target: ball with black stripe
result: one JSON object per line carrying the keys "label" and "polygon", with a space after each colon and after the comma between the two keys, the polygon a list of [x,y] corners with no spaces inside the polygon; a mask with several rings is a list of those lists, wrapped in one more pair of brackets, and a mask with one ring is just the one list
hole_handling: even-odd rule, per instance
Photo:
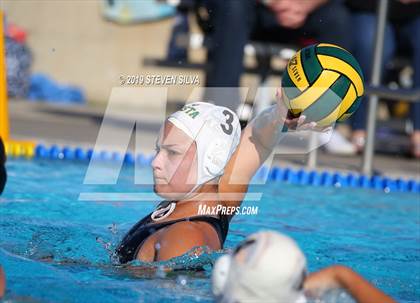
{"label": "ball with black stripe", "polygon": [[302,114],[306,116],[306,122],[315,121],[320,126],[327,126],[336,122],[340,122],[345,120],[355,112],[359,106],[361,98],[364,92],[364,80],[362,71],[356,59],[346,50],[336,45],[323,43],[306,47],[297,52],[289,61],[285,72],[282,79],[282,90],[283,100],[291,113],[297,117]]}

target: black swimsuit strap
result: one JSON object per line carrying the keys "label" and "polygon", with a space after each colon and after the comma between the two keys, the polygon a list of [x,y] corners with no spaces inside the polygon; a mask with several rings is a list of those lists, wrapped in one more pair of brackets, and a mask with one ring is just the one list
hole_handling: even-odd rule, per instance
{"label": "black swimsuit strap", "polygon": [[149,236],[161,229],[179,222],[190,221],[196,221],[209,223],[217,232],[222,248],[228,232],[229,224],[227,216],[222,216],[218,218],[206,216],[199,216],[183,218],[160,223],[154,223],[149,214],[133,226],[125,236],[116,250],[116,253],[119,259],[120,263],[126,263],[135,259],[137,254],[143,243]]}

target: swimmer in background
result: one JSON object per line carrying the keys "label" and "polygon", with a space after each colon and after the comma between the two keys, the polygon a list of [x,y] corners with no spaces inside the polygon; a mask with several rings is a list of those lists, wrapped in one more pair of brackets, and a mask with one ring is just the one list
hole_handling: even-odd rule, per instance
{"label": "swimmer in background", "polygon": [[303,253],[297,245],[291,238],[273,231],[263,231],[251,235],[235,248],[232,254],[224,255],[217,260],[212,273],[212,290],[217,303],[233,303],[250,302],[259,303],[272,302],[305,303],[309,299],[319,299],[328,290],[339,288],[346,290],[358,303],[395,303],[395,301],[371,284],[361,276],[349,268],[341,265],[330,266],[313,273],[307,274],[306,259]]}
{"label": "swimmer in background", "polygon": [[220,214],[203,216],[197,214],[200,207],[210,208],[221,204],[227,207],[236,207],[240,206],[252,177],[268,157],[287,129],[317,129],[315,122],[304,123],[305,117],[289,118],[288,113],[281,99],[281,89],[277,90],[277,103],[264,111],[248,124],[241,134],[240,124],[237,115],[227,108],[201,102],[189,103],[181,110],[170,115],[164,122],[157,140],[155,157],[152,163],[155,193],[165,199],[155,210],[140,221],[129,231],[116,249],[116,255],[120,263],[126,263],[137,259],[145,262],[164,261],[184,254],[194,248],[206,246],[212,250],[222,249],[228,232],[229,221],[234,217]]}
{"label": "swimmer in background", "polygon": [[[6,158],[5,150],[3,142],[1,136],[0,139],[0,194],[3,192],[7,178],[5,166]],[[5,290],[5,276],[2,268],[0,264],[0,298],[2,298],[4,294]]]}

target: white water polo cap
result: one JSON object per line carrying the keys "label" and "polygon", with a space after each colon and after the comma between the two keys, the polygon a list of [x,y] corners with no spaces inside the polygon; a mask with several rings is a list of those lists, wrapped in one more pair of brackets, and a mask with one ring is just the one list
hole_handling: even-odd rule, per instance
{"label": "white water polo cap", "polygon": [[256,233],[251,235],[236,248],[232,255],[225,255],[218,259],[214,267],[212,275],[212,289],[217,302],[230,303],[254,302],[305,303],[306,301],[303,291],[303,283],[307,272],[306,265],[306,258],[295,242],[291,238],[273,231],[266,231]]}
{"label": "white water polo cap", "polygon": [[196,142],[198,168],[196,185],[193,190],[199,186],[219,176],[223,175],[224,169],[230,158],[235,151],[239,143],[241,131],[239,120],[235,113],[228,108],[203,102],[195,102],[187,104],[180,110],[170,115],[167,120],[181,130]]}

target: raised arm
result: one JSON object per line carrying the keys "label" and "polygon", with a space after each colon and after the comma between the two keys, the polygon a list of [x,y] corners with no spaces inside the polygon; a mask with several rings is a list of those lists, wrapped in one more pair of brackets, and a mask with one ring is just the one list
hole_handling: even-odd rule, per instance
{"label": "raised arm", "polygon": [[333,288],[343,288],[359,303],[397,303],[393,299],[371,284],[361,276],[348,267],[336,265],[321,270],[317,272],[310,274],[307,278],[304,285],[305,290],[311,293]]}
{"label": "raised arm", "polygon": [[[302,129],[314,128],[317,124],[311,123],[302,126],[305,117],[295,118],[287,118],[287,110],[283,104],[281,97],[280,89],[278,89],[277,96],[277,103],[262,112],[250,122],[242,132],[241,139],[238,148],[225,168],[225,172],[219,183],[219,193],[238,193],[243,197],[247,190],[249,182],[255,173],[269,156],[276,145],[284,135],[284,131],[298,127]],[[238,199],[238,203],[243,199]]]}

